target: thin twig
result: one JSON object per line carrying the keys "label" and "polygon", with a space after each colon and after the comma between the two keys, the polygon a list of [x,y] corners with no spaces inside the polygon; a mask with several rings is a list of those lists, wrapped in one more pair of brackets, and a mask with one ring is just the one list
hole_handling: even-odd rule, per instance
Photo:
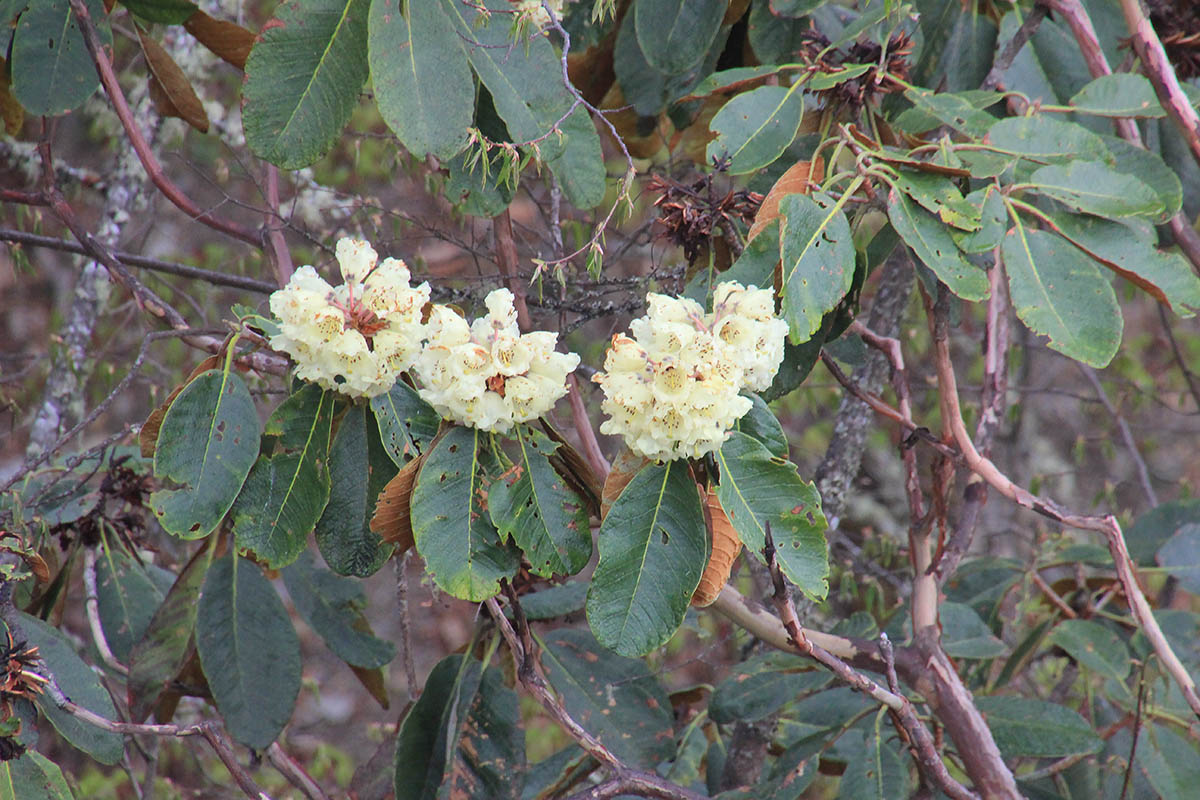
{"label": "thin twig", "polygon": [[1151,483],[1149,473],[1144,460],[1141,455],[1128,424],[1125,419],[1111,401],[1096,372],[1092,367],[1079,363],[1079,367],[1096,391],[1100,401],[1116,423],[1120,432],[1122,440],[1134,461],[1138,474],[1141,487],[1149,503],[1150,509],[1159,505],[1156,493]]}
{"label": "thin twig", "polygon": [[492,219],[493,232],[495,243],[495,258],[500,271],[505,276],[504,283],[514,296],[514,306],[517,316],[518,325],[523,332],[532,330],[531,320],[526,300],[525,284],[517,278],[518,266],[518,252],[514,236],[510,212],[507,208]]}
{"label": "thin twig", "polygon": [[396,587],[397,619],[399,630],[399,647],[409,696],[415,700],[420,696],[422,688],[417,679],[412,648],[408,594],[408,585],[407,568],[413,551],[410,549],[401,556],[393,560],[395,573]]}
{"label": "thin twig", "polygon": [[301,791],[308,800],[331,800],[330,796],[321,787],[281,746],[278,742],[273,742],[266,751],[267,760],[295,787]]}
{"label": "thin twig", "polygon": [[1182,353],[1178,343],[1171,329],[1167,316],[1167,310],[1160,304],[1158,308],[1161,323],[1165,334],[1167,338],[1177,365],[1182,373],[1187,384],[1191,395],[1200,411],[1200,381],[1188,366],[1188,362]]}
{"label": "thin twig", "polygon": [[1040,575],[1035,568],[1030,573],[1030,580],[1039,591],[1066,617],[1070,619],[1075,619],[1079,616],[1076,611],[1062,599],[1062,598]]}
{"label": "thin twig", "polygon": [[279,213],[279,170],[274,164],[266,163],[266,198],[269,210],[265,213],[266,223],[266,236],[273,263],[277,286],[284,287],[289,281],[295,268],[283,234],[282,218]]}
{"label": "thin twig", "polygon": [[1015,58],[1036,32],[1042,20],[1047,16],[1048,8],[1039,1],[1029,13],[1022,24],[1007,43],[995,60],[993,65],[980,87],[984,91],[991,91],[997,88],[1003,78],[1003,74],[1011,67]]}
{"label": "thin twig", "polygon": [[610,467],[601,450],[583,402],[576,377],[572,374],[567,377],[568,395],[573,421],[583,446],[584,454],[589,464],[599,480],[603,481],[610,471]]}
{"label": "thin twig", "polygon": [[85,603],[86,612],[92,637],[103,662],[119,674],[128,675],[129,671],[128,667],[117,660],[108,643],[104,632],[99,613],[98,604],[96,561],[96,554],[94,548],[86,547],[84,553],[84,581],[86,598]]}

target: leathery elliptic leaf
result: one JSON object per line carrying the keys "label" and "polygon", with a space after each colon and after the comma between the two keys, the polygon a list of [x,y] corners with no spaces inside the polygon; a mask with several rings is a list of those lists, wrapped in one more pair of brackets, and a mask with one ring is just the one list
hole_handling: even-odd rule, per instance
{"label": "leathery elliptic leaf", "polygon": [[155,475],[178,484],[180,488],[156,490],[150,497],[150,504],[164,529],[185,539],[203,538],[216,528],[235,500],[258,454],[261,425],[246,384],[231,370],[210,370],[189,383],[167,410],[158,438],[154,462]]}
{"label": "leathery elliptic leaf", "polygon": [[668,641],[682,622],[708,558],[709,543],[706,535],[700,495],[684,460],[644,466],[627,485],[605,516],[599,535],[599,561],[589,589],[586,610],[592,632],[601,643],[620,654],[632,657],[643,655]]}
{"label": "leathery elliptic leaf", "polygon": [[799,344],[808,340],[820,329],[824,315],[837,306],[852,286],[855,266],[855,252],[849,224],[840,207],[825,195],[792,194],[785,197],[780,204],[782,219],[780,234],[782,262],[782,312],[789,325],[792,344]]}
{"label": "leathery elliptic leaf", "polygon": [[487,490],[485,464],[480,454],[481,434],[477,429],[456,426],[446,431],[425,455],[410,502],[415,544],[434,580],[440,588],[455,597],[480,602],[498,593],[501,579],[512,577],[520,563],[517,554],[503,543],[483,504]]}

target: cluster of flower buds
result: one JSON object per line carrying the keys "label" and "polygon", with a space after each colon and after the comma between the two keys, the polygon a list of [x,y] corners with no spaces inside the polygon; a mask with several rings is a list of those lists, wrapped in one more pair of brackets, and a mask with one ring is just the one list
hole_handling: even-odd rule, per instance
{"label": "cluster of flower buds", "polygon": [[445,418],[482,430],[503,433],[511,429],[514,423],[527,422],[544,415],[566,391],[565,377],[579,365],[579,355],[556,352],[557,334],[542,331],[520,334],[512,294],[508,289],[496,289],[485,298],[488,314],[470,324],[454,310],[445,306],[433,306],[427,328],[428,341],[416,364],[416,371],[421,383],[420,395]]}
{"label": "cluster of flower buds", "polygon": [[773,291],[727,282],[715,287],[713,313],[706,314],[700,305],[689,299],[649,293],[647,315],[630,323],[632,338],[621,334],[614,336],[605,360],[605,371],[592,379],[601,385],[605,396],[601,407],[610,418],[601,424],[601,433],[622,435],[632,451],[651,459],[662,461],[701,457],[720,448],[733,424],[751,408],[751,400],[739,393],[744,389],[759,391],[769,386],[782,360],[787,323],[775,317]]}
{"label": "cluster of flower buds", "polygon": [[298,268],[285,288],[272,294],[269,307],[280,323],[280,333],[271,337],[271,346],[294,357],[298,377],[352,396],[373,396],[389,391],[400,373],[410,368],[420,353],[423,336],[422,311],[431,296],[428,283],[410,287],[410,273],[404,262],[389,257],[378,263],[377,253],[365,242],[344,238],[337,243],[336,254],[344,283],[332,288],[310,265]]}

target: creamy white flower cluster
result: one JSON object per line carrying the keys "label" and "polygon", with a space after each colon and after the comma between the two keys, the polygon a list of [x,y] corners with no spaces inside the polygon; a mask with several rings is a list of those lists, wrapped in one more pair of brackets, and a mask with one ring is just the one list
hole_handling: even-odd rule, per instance
{"label": "creamy white flower cluster", "polygon": [[773,290],[742,286],[735,282],[724,282],[715,288],[713,313],[705,314],[701,305],[689,299],[649,293],[647,315],[630,323],[633,338],[620,334],[614,336],[604,365],[606,371],[592,378],[601,385],[605,396],[601,409],[611,417],[600,426],[604,434],[621,434],[632,451],[658,461],[701,457],[720,448],[733,424],[751,408],[751,401],[738,393],[743,389],[759,391],[769,386],[782,360],[787,323],[774,316]]}
{"label": "creamy white flower cluster", "polygon": [[286,352],[297,362],[297,377],[352,396],[374,396],[390,390],[399,374],[411,367],[420,353],[423,336],[422,310],[431,297],[428,282],[410,287],[410,273],[404,262],[389,257],[378,263],[377,253],[367,242],[343,238],[336,245],[336,255],[344,283],[332,288],[310,265],[297,268],[286,287],[270,295],[270,310],[280,322],[281,332],[270,339],[272,348]]}
{"label": "creamy white flower cluster", "polygon": [[415,366],[422,386],[418,393],[442,416],[456,422],[486,431],[505,433],[516,423],[525,422],[541,417],[566,393],[565,378],[580,363],[579,355],[556,352],[557,334],[543,331],[520,334],[512,294],[508,289],[496,289],[484,299],[489,313],[470,324],[450,307],[434,305],[425,331],[428,340]]}

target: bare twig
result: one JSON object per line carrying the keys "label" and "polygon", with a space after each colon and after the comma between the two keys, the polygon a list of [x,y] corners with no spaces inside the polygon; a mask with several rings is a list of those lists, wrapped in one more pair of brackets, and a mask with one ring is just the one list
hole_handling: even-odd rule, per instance
{"label": "bare twig", "polygon": [[1122,440],[1134,461],[1138,474],[1141,487],[1148,501],[1151,508],[1158,506],[1158,499],[1151,483],[1149,473],[1144,460],[1141,455],[1128,424],[1124,418],[1113,404],[1093,368],[1080,363],[1079,367],[1097,392],[1099,400],[1117,424]]}
{"label": "bare twig", "polygon": [[1041,22],[1047,14],[1048,10],[1044,3],[1038,2],[1033,7],[1024,21],[996,58],[992,67],[980,87],[982,91],[992,91],[998,87],[1004,74],[1011,66],[1016,57],[1036,32]]}
{"label": "bare twig", "polygon": [[104,50],[89,11],[83,0],[69,0],[91,59],[97,68],[101,82],[126,133],[145,170],[153,183],[175,206],[198,222],[261,249],[262,240],[259,234],[227,220],[220,219],[201,209],[175,184],[168,178],[135,122],[110,60]]}
{"label": "bare twig", "polygon": [[412,552],[411,548],[401,556],[393,560],[396,584],[397,618],[400,636],[398,644],[401,650],[401,657],[409,696],[415,700],[420,696],[422,689],[417,680],[412,649],[408,595],[408,583],[407,570]]}
{"label": "bare twig", "polygon": [[531,321],[527,304],[525,286],[517,277],[518,267],[518,253],[514,236],[510,212],[507,208],[492,219],[496,261],[501,272],[505,277],[505,285],[514,294],[514,307],[516,311],[518,324],[521,330],[528,331],[532,329]]}
{"label": "bare twig", "polygon": [[1066,617],[1070,619],[1074,619],[1078,617],[1077,612],[1066,603],[1040,575],[1036,569],[1030,570],[1030,580],[1039,591]]}
{"label": "bare twig", "polygon": [[86,612],[92,637],[103,662],[118,673],[124,675],[128,675],[129,671],[127,666],[119,662],[114,655],[107,641],[100,618],[98,606],[97,576],[96,567],[96,554],[93,548],[89,547],[84,550],[84,580],[86,599],[85,604]]}
{"label": "bare twig", "polygon": [[283,233],[282,220],[279,213],[279,171],[275,165],[268,163],[266,167],[266,198],[269,210],[265,213],[265,223],[266,237],[274,267],[276,282],[279,287],[285,286],[291,278],[294,267]]}
{"label": "bare twig", "polygon": [[603,481],[611,468],[601,450],[583,402],[576,377],[572,374],[567,377],[568,395],[573,421],[583,446],[584,454],[589,464],[599,480]]}
{"label": "bare twig", "polygon": [[1181,352],[1178,342],[1171,329],[1167,316],[1167,310],[1160,304],[1158,308],[1160,320],[1177,365],[1182,373],[1187,384],[1191,395],[1197,406],[1197,410],[1200,410],[1200,381],[1188,365],[1188,361]]}
{"label": "bare twig", "polygon": [[308,800],[331,800],[330,796],[319,785],[281,746],[278,742],[273,742],[266,751],[267,759],[291,784],[302,792]]}

